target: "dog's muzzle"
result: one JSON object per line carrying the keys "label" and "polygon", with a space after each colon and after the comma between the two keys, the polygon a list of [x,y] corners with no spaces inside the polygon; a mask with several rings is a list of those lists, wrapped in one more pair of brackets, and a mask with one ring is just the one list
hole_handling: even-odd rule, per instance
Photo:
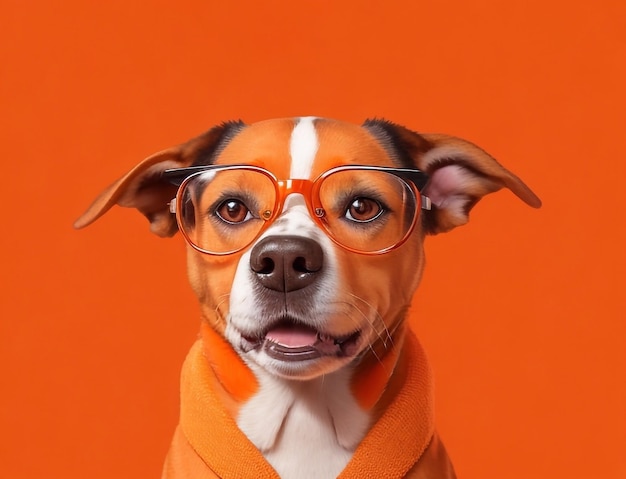
{"label": "dog's muzzle", "polygon": [[[281,293],[287,296],[307,294],[306,287],[312,288],[316,281],[322,276],[324,267],[324,252],[319,243],[312,239],[299,236],[269,236],[258,242],[250,252],[250,266],[259,287],[268,294],[260,294],[272,302],[272,294]],[[284,361],[296,361],[314,359],[324,356],[344,357],[353,355],[360,335],[358,331],[339,337],[335,337],[320,331],[294,318],[286,311],[282,314],[277,314],[277,320],[258,336],[242,338],[248,343],[247,349],[262,348],[265,353],[272,358]]]}

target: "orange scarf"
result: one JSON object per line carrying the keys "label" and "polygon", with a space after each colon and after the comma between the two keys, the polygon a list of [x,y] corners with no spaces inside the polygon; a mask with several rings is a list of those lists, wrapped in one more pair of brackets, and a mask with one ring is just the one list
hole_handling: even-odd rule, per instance
{"label": "orange scarf", "polygon": [[[408,331],[401,356],[394,374],[405,378],[387,407],[359,445],[350,461],[340,475],[340,479],[364,478],[364,477],[450,479],[455,477],[446,453],[435,432],[433,417],[432,378],[429,366],[422,348],[412,332]],[[184,364],[181,379],[181,416],[163,472],[163,479],[254,478],[280,479],[278,475],[258,450],[239,429],[235,421],[222,400],[223,390],[212,368],[203,353],[203,347],[201,339],[192,348]]]}

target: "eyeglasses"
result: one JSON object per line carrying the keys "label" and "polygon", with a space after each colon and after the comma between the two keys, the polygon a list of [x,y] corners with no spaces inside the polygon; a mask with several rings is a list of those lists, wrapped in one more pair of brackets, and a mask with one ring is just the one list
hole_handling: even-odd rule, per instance
{"label": "eyeglasses", "polygon": [[417,169],[350,165],[335,167],[323,173],[314,180],[293,179],[279,180],[267,169],[250,165],[210,165],[166,170],[163,177],[179,187],[176,196],[170,204],[170,212],[175,213],[180,231],[192,247],[203,253],[214,255],[228,255],[241,251],[250,245],[280,216],[287,196],[294,193],[302,193],[311,216],[332,241],[350,251],[365,254],[382,254],[400,246],[409,236],[415,226],[421,209],[430,209],[430,199],[420,194],[428,180],[428,175]]}

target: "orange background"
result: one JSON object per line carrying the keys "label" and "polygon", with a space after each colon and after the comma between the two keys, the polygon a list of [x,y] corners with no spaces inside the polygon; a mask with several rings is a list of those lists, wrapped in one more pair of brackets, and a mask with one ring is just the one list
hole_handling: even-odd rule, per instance
{"label": "orange background", "polygon": [[161,240],[149,234],[146,221],[134,212],[117,208],[91,227],[76,233],[70,225],[101,189],[147,155],[190,138],[222,120],[240,118],[249,121],[292,115],[328,116],[358,122],[369,116],[385,117],[418,130],[456,134],[478,143],[525,180],[545,201],[542,210],[530,209],[507,191],[494,194],[477,205],[469,225],[427,241],[428,267],[415,304],[416,328],[432,359],[437,381],[437,423],[461,478],[626,478],[624,246],[626,84],[625,11],[623,1],[544,1],[267,2],[161,1],[54,2],[7,0],[2,2],[0,45],[3,225],[0,342],[0,478],[157,478],[177,419],[179,367],[199,328],[198,308],[186,282],[182,239]]}

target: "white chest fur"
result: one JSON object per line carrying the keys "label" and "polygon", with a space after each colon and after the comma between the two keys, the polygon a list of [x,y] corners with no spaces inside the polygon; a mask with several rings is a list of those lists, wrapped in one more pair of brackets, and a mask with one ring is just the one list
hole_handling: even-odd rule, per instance
{"label": "white chest fur", "polygon": [[308,381],[289,381],[272,376],[252,366],[259,380],[260,388],[258,393],[241,408],[237,421],[238,426],[256,446],[283,479],[315,479],[336,478],[349,461],[354,451],[370,426],[370,415],[360,408],[351,393],[349,385],[350,370],[342,370]]}

